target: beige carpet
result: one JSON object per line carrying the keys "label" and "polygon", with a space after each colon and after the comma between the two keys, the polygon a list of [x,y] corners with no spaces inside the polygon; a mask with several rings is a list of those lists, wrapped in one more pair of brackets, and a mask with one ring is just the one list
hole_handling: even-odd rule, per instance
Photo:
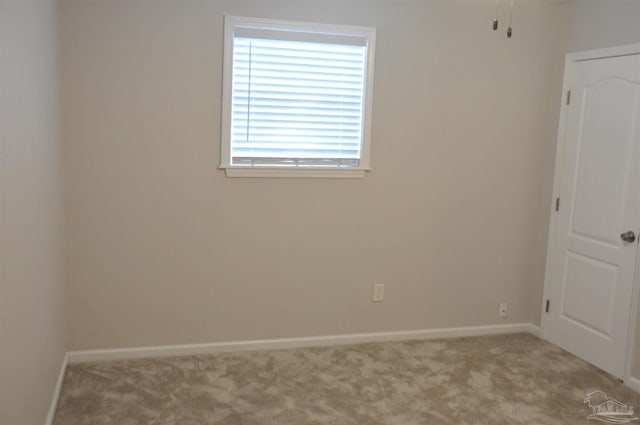
{"label": "beige carpet", "polygon": [[95,425],[117,424],[244,425],[368,424],[372,425],[473,424],[556,424],[561,425],[595,423],[584,418],[591,412],[582,402],[587,391],[600,390],[640,410],[640,395],[628,389],[615,379],[558,348],[529,334],[426,341],[394,342],[332,347],[192,356],[176,358],[135,360],[73,365],[68,368],[54,425],[90,424]]}

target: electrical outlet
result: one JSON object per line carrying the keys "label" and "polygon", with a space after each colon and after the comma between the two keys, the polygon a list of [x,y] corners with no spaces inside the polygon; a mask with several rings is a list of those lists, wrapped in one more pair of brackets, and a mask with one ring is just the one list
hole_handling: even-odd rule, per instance
{"label": "electrical outlet", "polygon": [[372,301],[375,302],[382,302],[384,299],[384,284],[375,284],[373,287]]}
{"label": "electrical outlet", "polygon": [[506,318],[507,316],[508,308],[508,304],[506,303],[500,303],[499,306],[498,317],[501,318]]}

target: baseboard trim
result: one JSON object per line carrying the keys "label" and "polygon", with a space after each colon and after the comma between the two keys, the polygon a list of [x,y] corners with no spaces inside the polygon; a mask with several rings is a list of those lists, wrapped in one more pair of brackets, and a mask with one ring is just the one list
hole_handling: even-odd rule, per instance
{"label": "baseboard trim", "polygon": [[541,329],[539,326],[529,323],[528,326],[529,327],[528,332],[529,333],[539,338],[541,337]]}
{"label": "baseboard trim", "polygon": [[639,393],[640,393],[640,379],[633,377],[628,377],[624,382],[625,385],[635,391]]}
{"label": "baseboard trim", "polygon": [[69,362],[69,354],[67,353],[64,357],[61,365],[58,377],[52,396],[47,416],[45,420],[45,425],[53,425],[56,410],[58,403],[65,374],[67,366]]}
{"label": "baseboard trim", "polygon": [[535,329],[539,327],[526,323],[517,323],[513,324],[480,326],[401,331],[351,334],[324,336],[291,338],[194,344],[129,348],[76,351],[68,352],[68,364],[141,358],[178,356],[240,351],[250,351],[297,348],[320,346],[343,345],[374,342],[413,340],[418,339],[422,340],[446,338],[519,333],[531,333],[535,335]]}

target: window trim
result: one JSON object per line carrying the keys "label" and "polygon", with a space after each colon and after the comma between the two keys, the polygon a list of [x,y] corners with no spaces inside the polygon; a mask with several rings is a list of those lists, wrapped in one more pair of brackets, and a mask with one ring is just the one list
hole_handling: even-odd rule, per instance
{"label": "window trim", "polygon": [[[376,29],[371,27],[351,26],[242,17],[229,15],[224,16],[224,42],[221,120],[220,161],[219,169],[224,169],[227,177],[289,177],[340,178],[363,178],[366,172],[371,170],[370,161],[371,132],[372,124],[375,56],[375,43]],[[346,35],[366,39],[366,57],[361,154],[359,167],[307,167],[231,165],[231,116],[233,65],[233,37],[235,28],[263,30],[282,30],[294,32],[330,35],[334,34],[340,36]]]}

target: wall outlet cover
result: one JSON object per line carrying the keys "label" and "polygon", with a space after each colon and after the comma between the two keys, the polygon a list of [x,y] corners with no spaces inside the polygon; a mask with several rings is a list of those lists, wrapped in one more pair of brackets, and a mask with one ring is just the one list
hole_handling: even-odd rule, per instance
{"label": "wall outlet cover", "polygon": [[508,304],[506,303],[500,303],[499,306],[498,317],[501,318],[506,318],[508,313]]}
{"label": "wall outlet cover", "polygon": [[373,287],[372,301],[375,302],[382,302],[384,299],[384,284],[375,284]]}

